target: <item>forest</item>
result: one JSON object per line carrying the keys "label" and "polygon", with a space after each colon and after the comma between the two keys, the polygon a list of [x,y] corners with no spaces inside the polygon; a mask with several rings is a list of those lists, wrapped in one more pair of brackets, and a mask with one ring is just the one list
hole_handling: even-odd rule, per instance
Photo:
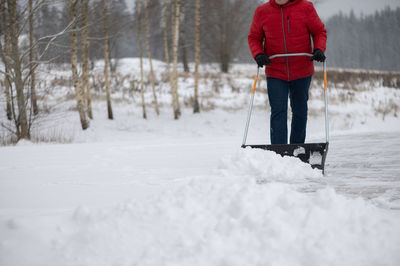
{"label": "forest", "polygon": [[[207,76],[199,76],[199,64],[217,64],[219,68],[208,74],[212,76],[218,73],[229,73],[233,65],[243,63],[253,63],[247,44],[247,36],[255,8],[260,4],[259,0],[137,0],[132,11],[124,0],[47,0],[33,1],[1,0],[0,16],[1,28],[0,54],[2,65],[2,101],[8,121],[0,123],[11,135],[13,139],[30,138],[32,125],[40,120],[38,103],[47,96],[53,88],[46,85],[49,80],[45,78],[44,72],[63,67],[72,71],[64,83],[65,87],[73,87],[82,129],[87,129],[93,117],[91,91],[99,85],[106,98],[108,119],[113,120],[112,94],[121,88],[123,81],[128,79],[130,84],[124,89],[139,92],[141,99],[142,117],[147,119],[146,93],[151,91],[151,102],[158,116],[160,112],[158,100],[162,84],[168,84],[172,98],[171,102],[174,118],[179,119],[181,112],[181,102],[178,90],[182,73],[179,67],[183,65],[183,73],[193,73],[193,95],[187,100],[195,113],[200,112],[199,92],[199,81],[199,77],[207,80]],[[400,7],[395,10],[387,8],[372,15],[356,17],[353,12],[346,14],[340,13],[325,21],[328,33],[327,53],[328,67],[395,71],[400,69],[400,54],[396,49],[400,36]],[[137,72],[118,78],[118,74],[127,73],[120,61],[125,58],[140,58]],[[383,78],[385,83],[398,87],[397,77],[389,75]],[[159,73],[160,69],[153,66],[153,59],[166,63],[166,69]],[[95,63],[104,62],[102,75],[95,74]],[[227,83],[238,92],[241,86],[230,78]],[[225,84],[213,80],[213,87]],[[316,6],[321,2],[313,1]]]}
{"label": "forest", "polygon": [[[352,11],[347,14],[339,13],[324,21],[328,32],[327,54],[330,66],[349,68],[385,70],[400,70],[400,54],[395,48],[400,41],[400,8],[394,9],[387,7],[382,10],[377,10],[375,14],[358,16]],[[255,0],[245,1],[241,0],[231,1],[223,1],[201,0],[200,5],[201,27],[201,37],[200,41],[202,62],[220,62],[222,70],[227,70],[226,65],[233,62],[253,62],[247,44],[247,35],[254,11],[259,2]],[[110,58],[137,57],[139,53],[136,9],[133,14],[127,7],[125,0],[113,0],[109,2],[110,44]],[[69,23],[68,4],[66,1],[62,6],[43,5],[37,12],[35,37],[38,38],[60,32]],[[182,12],[180,32],[180,62],[194,61],[194,50],[195,34],[194,30],[195,8],[195,0],[181,0]],[[163,2],[159,0],[148,0],[150,31],[150,44],[153,57],[160,60],[164,60],[163,37],[163,24],[162,20]],[[101,1],[96,0],[89,3],[89,25],[91,60],[103,58],[102,28],[99,21],[103,18]],[[48,52],[47,56],[62,62],[69,62],[69,51],[62,48],[68,45],[68,35],[59,38],[56,43]],[[166,11],[169,23],[171,17],[171,12],[169,7]]]}
{"label": "forest", "polygon": [[400,54],[398,49],[400,41],[400,7],[394,10],[387,7],[383,10],[377,11],[373,15],[369,15],[358,17],[355,16],[353,11],[346,15],[341,13],[337,14],[326,21],[326,25],[328,33],[327,55],[329,59],[329,64],[336,67],[364,69],[368,69],[396,71],[400,70]]}

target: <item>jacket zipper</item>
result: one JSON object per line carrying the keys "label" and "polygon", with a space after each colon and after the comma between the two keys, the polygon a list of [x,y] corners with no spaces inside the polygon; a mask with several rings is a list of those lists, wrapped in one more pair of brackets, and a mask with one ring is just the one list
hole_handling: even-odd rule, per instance
{"label": "jacket zipper", "polygon": [[[286,54],[288,53],[287,48],[285,33],[284,21],[283,8],[281,5],[281,9],[282,25],[284,41],[285,52]],[[289,65],[289,61],[287,56],[286,58],[286,62],[288,75],[288,81],[290,81]]]}
{"label": "jacket zipper", "polygon": [[287,16],[287,24],[288,30],[288,34],[290,34],[290,29],[289,16]]}

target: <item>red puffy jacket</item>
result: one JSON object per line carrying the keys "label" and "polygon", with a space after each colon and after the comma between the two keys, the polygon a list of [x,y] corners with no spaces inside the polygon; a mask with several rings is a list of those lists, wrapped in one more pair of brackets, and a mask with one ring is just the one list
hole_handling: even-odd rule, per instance
{"label": "red puffy jacket", "polygon": [[[312,53],[312,48],[310,36],[312,36],[314,49],[318,49],[325,51],[327,38],[326,29],[317,14],[312,3],[305,0],[297,0],[291,1],[284,5],[280,6],[273,0],[271,0],[256,9],[248,37],[248,41],[251,53],[254,57],[260,53],[264,53],[270,56],[277,54],[292,53]],[[302,56],[300,57],[288,57],[272,59],[271,64],[266,67],[266,76],[289,81],[310,76],[314,74],[314,66],[309,57]]]}

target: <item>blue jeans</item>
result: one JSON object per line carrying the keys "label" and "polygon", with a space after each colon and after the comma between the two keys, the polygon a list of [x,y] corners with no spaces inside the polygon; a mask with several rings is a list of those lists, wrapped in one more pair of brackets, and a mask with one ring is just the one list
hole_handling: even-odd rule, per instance
{"label": "blue jeans", "polygon": [[268,95],[271,108],[270,131],[271,144],[287,144],[288,133],[287,124],[288,95],[289,96],[292,115],[290,141],[291,144],[305,143],[307,121],[308,105],[307,106],[309,88],[311,83],[312,76],[304,78],[295,80],[289,82],[274,78],[267,78]]}

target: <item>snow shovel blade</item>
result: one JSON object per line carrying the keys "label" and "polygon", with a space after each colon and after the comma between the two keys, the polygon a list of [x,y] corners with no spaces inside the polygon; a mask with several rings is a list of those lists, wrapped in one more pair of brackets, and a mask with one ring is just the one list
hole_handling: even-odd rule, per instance
{"label": "snow shovel blade", "polygon": [[302,161],[311,165],[312,168],[320,169],[324,173],[325,160],[327,155],[329,143],[327,142],[325,143],[318,143],[296,144],[285,144],[263,145],[242,145],[242,149],[248,147],[262,149],[272,151],[282,156],[286,156],[297,157]]}

